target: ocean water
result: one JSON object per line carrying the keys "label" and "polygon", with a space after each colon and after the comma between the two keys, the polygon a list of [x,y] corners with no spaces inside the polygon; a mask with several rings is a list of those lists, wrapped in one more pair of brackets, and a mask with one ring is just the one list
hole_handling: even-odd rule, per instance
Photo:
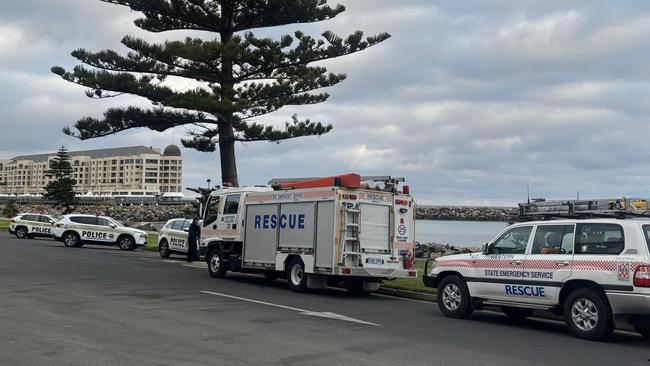
{"label": "ocean water", "polygon": [[492,239],[504,228],[509,224],[504,222],[482,221],[457,221],[435,220],[416,220],[416,241],[423,243],[435,242],[441,244],[448,244],[456,246],[470,247],[479,247],[484,243]]}

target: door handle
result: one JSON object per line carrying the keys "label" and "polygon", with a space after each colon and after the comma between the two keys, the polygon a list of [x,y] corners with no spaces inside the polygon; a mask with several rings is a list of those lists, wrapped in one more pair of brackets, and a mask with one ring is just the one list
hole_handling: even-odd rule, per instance
{"label": "door handle", "polygon": [[559,266],[566,266],[570,265],[570,262],[568,261],[560,261],[556,262],[556,265]]}
{"label": "door handle", "polygon": [[510,261],[510,264],[513,265],[521,265],[522,263],[522,261],[518,260],[513,260],[515,261]]}
{"label": "door handle", "polygon": [[213,227],[213,230],[215,230],[217,229],[217,225],[213,225],[212,229]]}

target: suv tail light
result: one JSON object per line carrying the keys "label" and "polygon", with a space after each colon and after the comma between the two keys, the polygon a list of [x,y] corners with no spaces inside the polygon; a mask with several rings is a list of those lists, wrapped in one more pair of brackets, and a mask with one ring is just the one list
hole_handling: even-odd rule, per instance
{"label": "suv tail light", "polygon": [[637,267],[637,268],[634,275],[634,279],[633,282],[634,286],[639,287],[650,287],[650,265],[641,265]]}

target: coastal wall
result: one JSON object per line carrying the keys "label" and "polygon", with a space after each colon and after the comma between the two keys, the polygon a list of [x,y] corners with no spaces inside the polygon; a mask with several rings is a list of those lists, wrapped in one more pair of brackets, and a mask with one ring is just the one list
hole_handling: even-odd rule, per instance
{"label": "coastal wall", "polygon": [[[196,206],[191,205],[169,206],[107,206],[78,206],[73,213],[84,214],[96,214],[108,216],[127,224],[134,224],[146,222],[165,222],[170,219],[175,218],[192,218],[198,215]],[[51,206],[39,205],[16,205],[19,213],[38,213],[49,214],[58,217],[64,216],[61,211]],[[4,205],[0,205],[0,212],[4,210]]]}
{"label": "coastal wall", "polygon": [[[197,208],[192,205],[170,206],[79,206],[74,213],[93,214],[98,213],[113,217],[118,220],[126,222],[162,222],[173,218],[184,217],[190,218],[197,215]],[[496,221],[507,222],[516,221],[518,211],[517,207],[483,207],[461,206],[416,206],[416,218],[428,220],[449,220],[472,221]],[[62,216],[60,211],[51,206],[43,205],[17,205],[18,212],[47,213],[56,216]],[[0,205],[1,212],[5,205]]]}
{"label": "coastal wall", "polygon": [[450,220],[473,221],[497,221],[508,222],[515,221],[518,214],[518,207],[497,207],[451,206],[416,206],[416,219],[435,220]]}

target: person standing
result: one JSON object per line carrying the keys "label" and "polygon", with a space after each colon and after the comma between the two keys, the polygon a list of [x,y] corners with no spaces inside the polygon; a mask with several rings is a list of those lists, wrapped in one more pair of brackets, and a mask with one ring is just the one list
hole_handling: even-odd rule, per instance
{"label": "person standing", "polygon": [[198,223],[198,218],[194,218],[191,223],[188,233],[188,244],[187,261],[191,262],[198,259],[198,241],[200,237],[201,228]]}

